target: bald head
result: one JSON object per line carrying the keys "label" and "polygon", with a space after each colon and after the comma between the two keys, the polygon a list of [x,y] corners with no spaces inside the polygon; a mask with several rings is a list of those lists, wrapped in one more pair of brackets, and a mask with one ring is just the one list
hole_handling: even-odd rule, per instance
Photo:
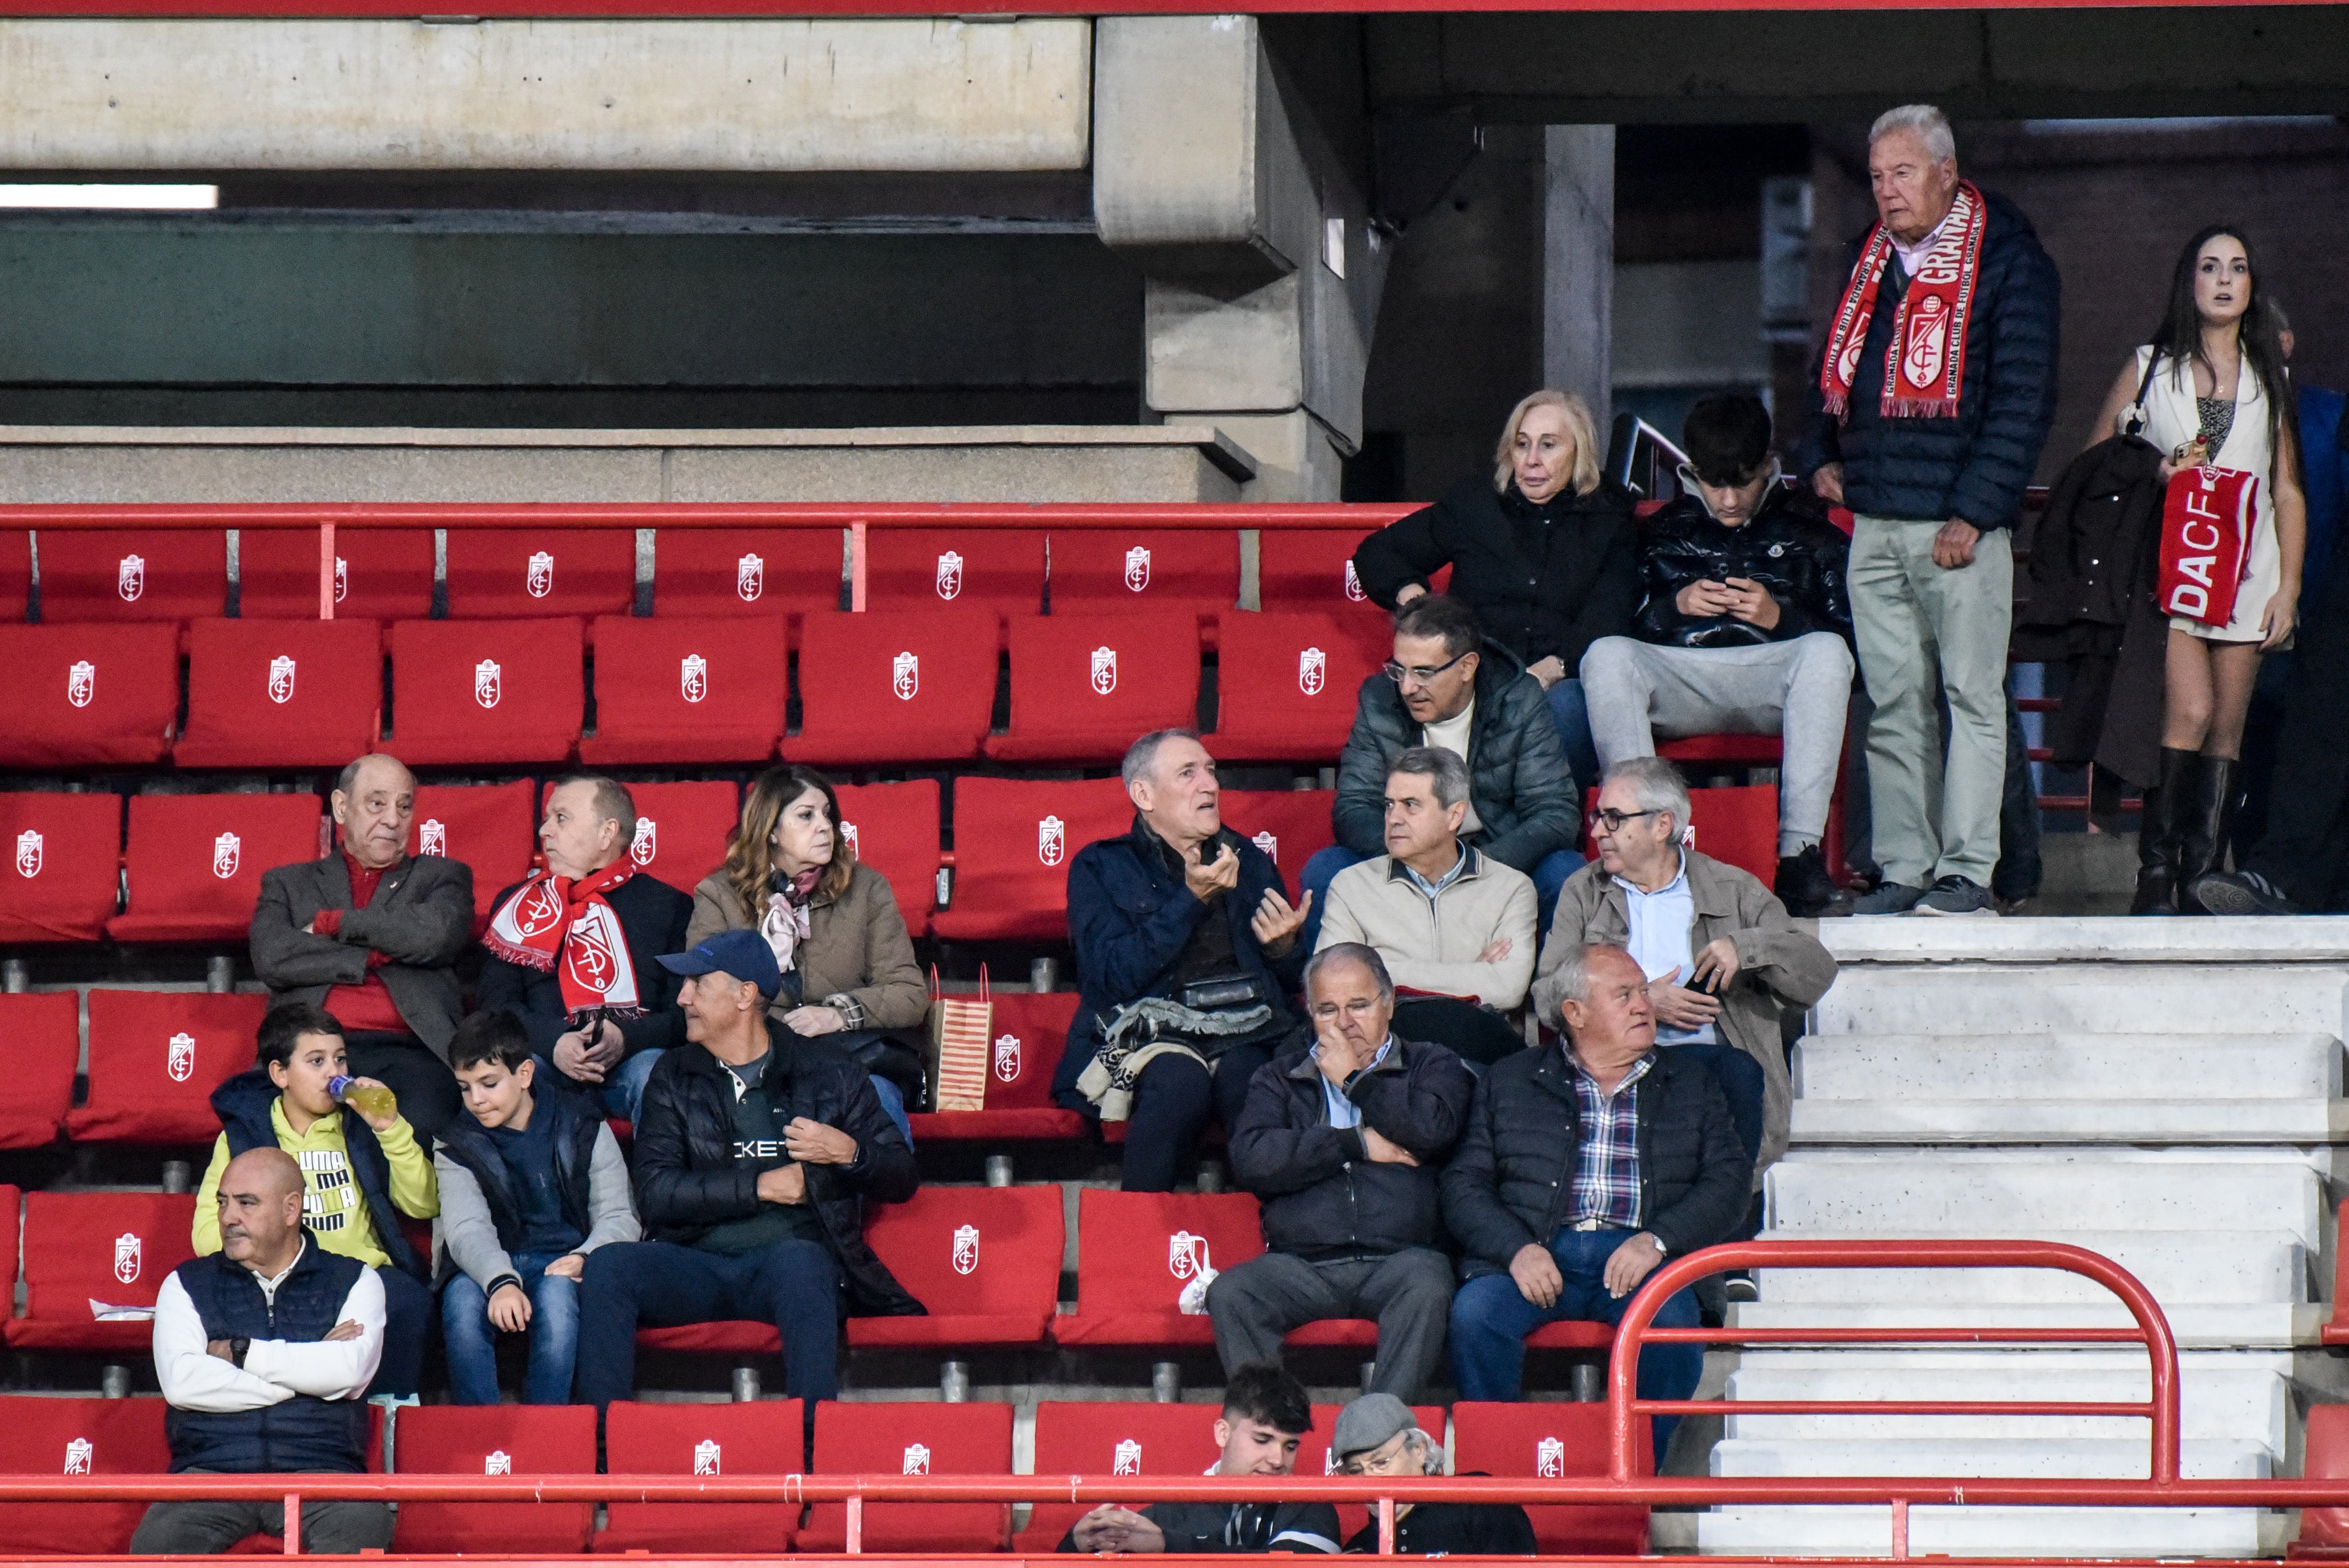
{"label": "bald head", "polygon": [[387,754],[369,754],[355,760],[345,768],[330,801],[344,851],[364,868],[378,871],[388,869],[404,859],[417,787],[411,772],[397,758]]}
{"label": "bald head", "polygon": [[229,1259],[265,1274],[275,1274],[290,1263],[299,1250],[305,1183],[302,1171],[293,1157],[276,1147],[252,1149],[232,1160],[222,1174],[217,1193],[222,1251]]}

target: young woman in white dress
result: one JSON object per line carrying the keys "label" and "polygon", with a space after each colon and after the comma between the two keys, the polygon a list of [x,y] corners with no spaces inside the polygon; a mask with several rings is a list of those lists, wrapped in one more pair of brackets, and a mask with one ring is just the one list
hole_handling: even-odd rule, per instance
{"label": "young woman in white dress", "polygon": [[2162,475],[2205,463],[2256,474],[2260,481],[2249,556],[2231,614],[2222,625],[2172,616],[2167,651],[2162,751],[2158,783],[2145,797],[2137,913],[2203,913],[2185,892],[2197,876],[2220,868],[2236,802],[2240,741],[2261,659],[2291,640],[2301,584],[2305,521],[2291,390],[2278,314],[2263,295],[2251,244],[2239,228],[2222,223],[2198,232],[2178,257],[2167,312],[2153,339],[2121,370],[2098,417],[2093,440],[2104,440],[2137,420],[2139,387],[2144,386],[2141,435],[2165,453]]}

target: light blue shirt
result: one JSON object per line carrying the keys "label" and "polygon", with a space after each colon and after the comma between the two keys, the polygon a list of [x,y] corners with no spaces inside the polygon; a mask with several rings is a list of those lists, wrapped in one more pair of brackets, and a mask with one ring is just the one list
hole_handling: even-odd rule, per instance
{"label": "light blue shirt", "polygon": [[[1321,1079],[1329,1123],[1334,1129],[1351,1129],[1360,1126],[1361,1119],[1361,1110],[1341,1089],[1323,1074]],[[1362,1072],[1373,1070],[1382,1063],[1392,1050],[1394,1042],[1392,1033]],[[1312,1056],[1318,1064],[1321,1048],[1318,1043],[1312,1048]]]}
{"label": "light blue shirt", "polygon": [[[1677,969],[1681,972],[1677,984],[1688,986],[1693,962],[1692,940],[1695,913],[1692,896],[1686,880],[1686,853],[1682,851],[1679,868],[1671,882],[1653,892],[1645,892],[1621,876],[1612,879],[1625,895],[1629,928],[1628,949],[1651,982],[1666,976]],[[1711,1023],[1692,1030],[1667,1027],[1659,1019],[1656,1037],[1660,1044],[1716,1043],[1718,1035]]]}
{"label": "light blue shirt", "polygon": [[1451,867],[1432,882],[1423,876],[1406,862],[1399,859],[1393,861],[1422,894],[1432,901],[1458,879],[1468,867],[1470,856],[1467,845],[1459,845],[1454,861]]}

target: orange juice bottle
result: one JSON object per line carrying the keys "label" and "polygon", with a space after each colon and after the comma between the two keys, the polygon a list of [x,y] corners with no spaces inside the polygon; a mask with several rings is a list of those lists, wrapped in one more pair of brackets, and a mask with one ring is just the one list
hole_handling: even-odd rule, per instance
{"label": "orange juice bottle", "polygon": [[339,1075],[329,1080],[329,1092],[336,1100],[353,1107],[367,1117],[389,1118],[398,1115],[397,1097],[390,1088],[378,1083],[361,1084],[350,1075]]}

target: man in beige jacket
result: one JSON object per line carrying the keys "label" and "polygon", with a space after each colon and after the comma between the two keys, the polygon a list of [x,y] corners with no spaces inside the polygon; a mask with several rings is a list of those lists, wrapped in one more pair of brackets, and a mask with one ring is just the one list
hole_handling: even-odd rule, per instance
{"label": "man in beige jacket", "polygon": [[1459,831],[1468,808],[1469,775],[1460,756],[1441,747],[1417,747],[1399,753],[1384,785],[1384,831],[1388,854],[1341,870],[1330,883],[1316,952],[1341,943],[1360,943],[1377,951],[1397,986],[1411,994],[1397,1002],[1394,1027],[1402,1037],[1443,1044],[1473,1063],[1485,1064],[1523,1047],[1523,1038],[1502,1015],[1522,1006],[1536,961],[1537,895],[1531,878],[1460,842]]}

